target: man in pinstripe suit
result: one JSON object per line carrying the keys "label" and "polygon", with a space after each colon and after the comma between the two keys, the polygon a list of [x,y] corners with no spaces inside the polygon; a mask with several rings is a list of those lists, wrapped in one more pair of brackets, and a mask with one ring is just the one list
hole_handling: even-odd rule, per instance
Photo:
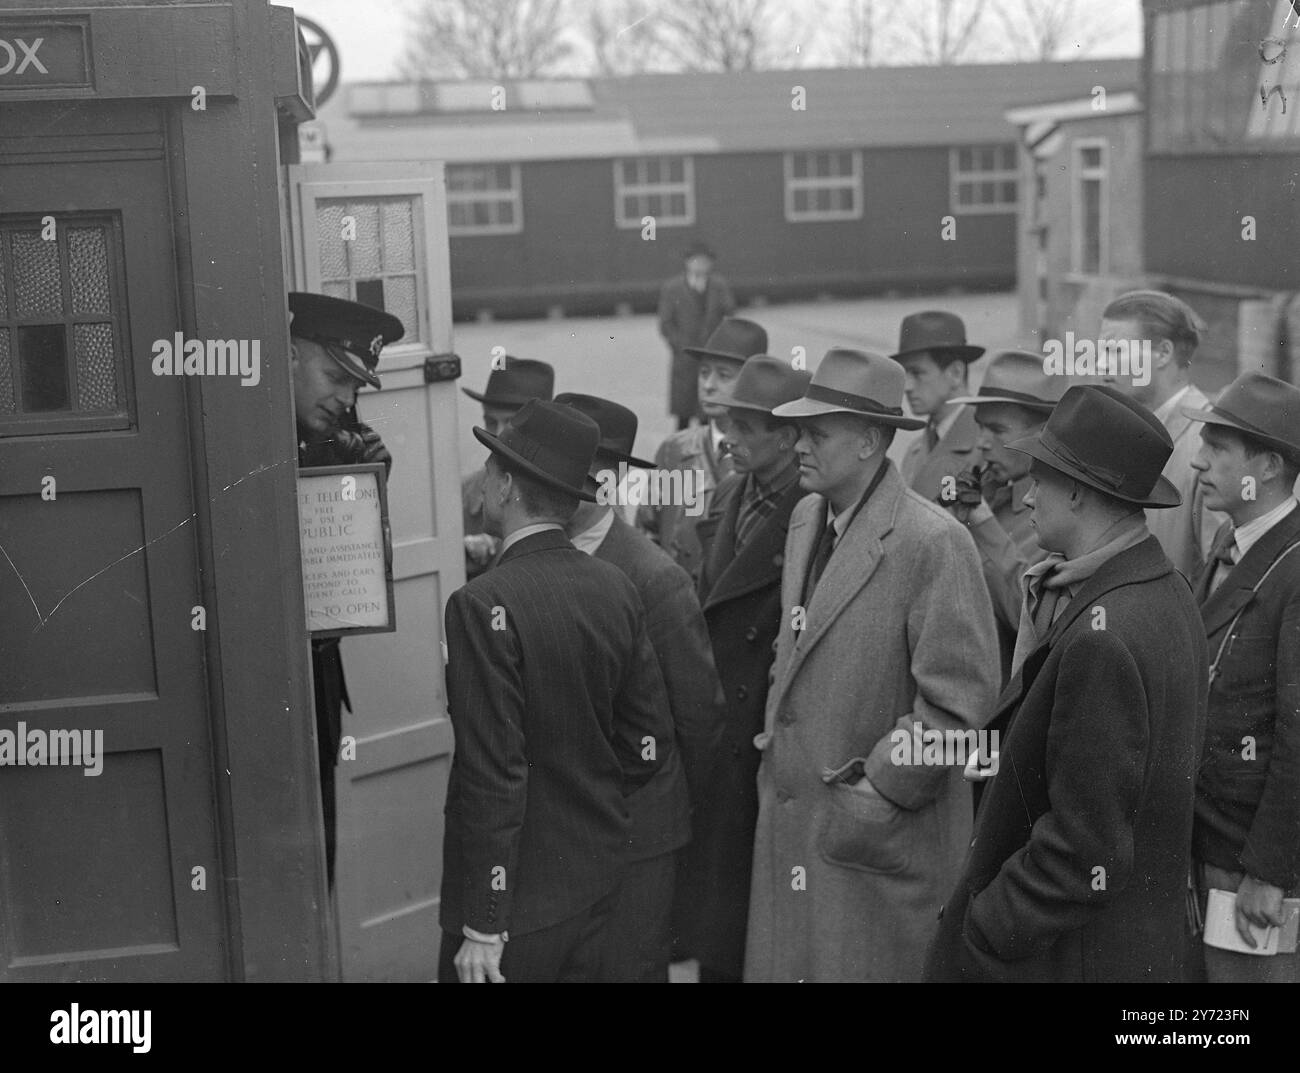
{"label": "man in pinstripe suit", "polygon": [[536,400],[525,405],[496,437],[476,427],[473,434],[489,448],[484,495],[485,521],[504,538],[498,564],[451,595],[446,610],[448,708],[457,740],[447,795],[440,922],[443,932],[439,979],[466,982],[538,982],[600,979],[603,935],[627,865],[630,818],[626,799],[673,756],[673,731],[665,689],[647,632],[645,611],[631,581],[617,567],[577,551],[562,530],[581,500],[595,500],[584,487],[600,434],[595,422],[572,408]]}

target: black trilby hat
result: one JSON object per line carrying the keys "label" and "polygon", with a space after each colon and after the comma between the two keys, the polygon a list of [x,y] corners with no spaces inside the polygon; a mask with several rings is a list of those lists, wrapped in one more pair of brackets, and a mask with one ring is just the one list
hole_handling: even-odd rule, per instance
{"label": "black trilby hat", "polygon": [[1075,385],[1066,392],[1038,433],[1006,443],[1006,447],[1026,454],[1065,475],[1117,499],[1147,508],[1169,508],[1181,505],[1181,494],[1161,473],[1173,451],[1173,443],[1163,424],[1147,409],[1109,385]]}
{"label": "black trilby hat", "polygon": [[480,393],[467,388],[461,388],[465,394],[486,406],[520,407],[532,399],[551,400],[554,386],[554,368],[546,362],[528,359],[518,359],[508,355],[504,358],[504,367],[491,372],[484,392]]}
{"label": "black trilby hat", "polygon": [[598,397],[579,393],[561,393],[555,397],[555,403],[570,406],[585,414],[597,423],[600,433],[600,440],[596,449],[596,457],[646,469],[654,468],[654,463],[642,460],[632,455],[639,420],[633,411],[613,401]]}
{"label": "black trilby hat", "polygon": [[899,350],[891,356],[898,361],[908,356],[925,352],[945,352],[952,357],[970,364],[984,353],[984,348],[967,344],[964,323],[957,315],[943,311],[924,311],[905,316],[900,327]]}
{"label": "black trilby hat", "polygon": [[1269,448],[1275,449],[1290,459],[1300,461],[1300,389],[1284,381],[1256,372],[1248,372],[1235,379],[1206,410],[1184,406],[1180,407],[1183,414],[1194,420],[1235,429]]}
{"label": "black trilby hat", "polygon": [[757,323],[743,318],[729,317],[722,320],[701,347],[683,346],[683,352],[697,359],[726,359],[742,365],[748,358],[767,352],[767,332]]}
{"label": "black trilby hat", "polygon": [[533,399],[524,404],[510,419],[499,435],[494,435],[479,427],[472,430],[476,438],[491,451],[507,459],[512,465],[538,481],[589,502],[595,502],[596,498],[586,481],[600,438],[600,428],[591,418],[573,407],[546,400]]}
{"label": "black trilby hat", "polygon": [[344,299],[307,292],[289,292],[288,303],[291,315],[291,335],[321,344],[332,359],[355,377],[376,388],[382,385],[374,372],[384,345],[399,340],[404,334],[403,325],[398,318],[382,310]]}

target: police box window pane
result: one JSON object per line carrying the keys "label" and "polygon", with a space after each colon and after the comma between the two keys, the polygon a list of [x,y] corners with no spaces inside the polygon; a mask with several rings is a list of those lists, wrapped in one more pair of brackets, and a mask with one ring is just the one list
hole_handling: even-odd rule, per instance
{"label": "police box window pane", "polygon": [[389,199],[380,203],[382,222],[383,252],[383,268],[386,272],[415,270],[415,252],[413,218],[413,208],[409,199]]}
{"label": "police box window pane", "polygon": [[381,271],[381,258],[378,205],[371,202],[351,201],[347,203],[348,214],[355,220],[355,238],[344,243],[348,256],[349,275],[354,278],[375,275]]}
{"label": "police box window pane", "polygon": [[342,202],[317,202],[317,222],[318,244],[321,274],[323,279],[338,279],[348,276],[345,243],[343,238],[345,210]]}
{"label": "police box window pane", "polygon": [[105,234],[99,228],[69,228],[68,233],[72,313],[77,314],[106,314],[110,312],[110,287]]}
{"label": "police box window pane", "polygon": [[57,231],[55,239],[42,239],[40,230],[15,231],[12,236],[12,251],[16,315],[19,319],[49,315],[61,317],[63,313],[63,291]]}
{"label": "police box window pane", "polygon": [[[10,347],[10,333],[8,328],[0,327],[0,415],[11,414],[15,412],[15,402],[13,376]],[[0,312],[3,312],[3,303],[0,303]]]}
{"label": "police box window pane", "polygon": [[67,360],[66,329],[63,324],[22,325],[17,329],[18,345],[21,410],[29,413],[62,411],[71,409]]}
{"label": "police box window pane", "polygon": [[116,409],[118,404],[113,329],[111,323],[74,324],[74,349],[77,374],[77,409],[84,411],[110,411]]}
{"label": "police box window pane", "polygon": [[404,341],[418,340],[417,282],[415,276],[390,276],[385,282],[383,309],[395,316],[401,321],[405,330]]}

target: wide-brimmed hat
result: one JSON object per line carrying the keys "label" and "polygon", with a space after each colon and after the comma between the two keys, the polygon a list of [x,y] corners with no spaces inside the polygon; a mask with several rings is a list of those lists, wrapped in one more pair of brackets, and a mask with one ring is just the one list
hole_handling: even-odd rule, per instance
{"label": "wide-brimmed hat", "polygon": [[1181,505],[1181,493],[1161,473],[1173,451],[1173,443],[1163,424],[1148,409],[1109,386],[1075,385],[1068,389],[1042,428],[1035,434],[1009,442],[1005,447],[1024,453],[1068,477],[1122,501],[1147,508],[1169,508]]}
{"label": "wide-brimmed hat", "polygon": [[879,423],[902,429],[921,429],[926,421],[903,416],[902,403],[906,378],[900,365],[879,354],[836,347],[826,353],[801,398],[772,409],[773,416],[799,418],[841,412],[859,414]]}
{"label": "wide-brimmed hat", "polygon": [[989,365],[976,395],[949,399],[950,404],[979,405],[993,403],[1011,403],[1038,413],[1050,413],[1071,385],[1069,378],[1045,373],[1043,356],[1028,351],[1011,350],[1001,352],[994,357]]}
{"label": "wide-brimmed hat", "polygon": [[321,344],[331,359],[353,376],[376,388],[382,386],[375,372],[383,345],[399,340],[404,334],[404,327],[398,318],[384,311],[357,302],[309,292],[289,292],[288,303],[291,315],[291,335]]}
{"label": "wide-brimmed hat", "polygon": [[597,500],[586,480],[601,436],[596,421],[573,407],[533,398],[509,419],[499,436],[477,427],[472,430],[476,438],[492,452],[505,458],[515,467],[542,483],[590,502]]}
{"label": "wide-brimmed hat", "polygon": [[631,454],[638,427],[638,419],[633,411],[613,401],[590,395],[575,393],[561,393],[554,398],[555,403],[572,407],[585,414],[597,423],[600,433],[600,439],[596,449],[596,457],[624,463],[630,466],[650,469],[654,467],[654,463],[641,460]]}
{"label": "wide-brimmed hat", "polygon": [[701,347],[683,346],[683,352],[697,359],[725,359],[740,363],[755,355],[765,353],[767,349],[767,332],[755,322],[742,318],[730,317],[722,320]]}
{"label": "wide-brimmed hat", "polygon": [[967,344],[964,322],[957,315],[942,311],[924,311],[906,316],[901,323],[898,350],[891,357],[898,361],[911,355],[927,352],[944,352],[950,357],[970,363],[982,355],[985,348]]}
{"label": "wide-brimmed hat", "polygon": [[752,410],[770,413],[778,406],[801,398],[811,382],[811,374],[804,370],[795,369],[789,361],[764,354],[751,357],[744,364],[735,380],[713,400],[717,405],[729,408]]}
{"label": "wide-brimmed hat", "polygon": [[1181,413],[1194,420],[1235,429],[1271,448],[1275,449],[1292,461],[1300,461],[1300,388],[1278,379],[1254,371],[1242,375],[1232,382],[1206,410],[1180,406]]}
{"label": "wide-brimmed hat", "polygon": [[554,368],[546,362],[528,359],[518,359],[508,355],[504,358],[504,367],[491,371],[484,393],[479,393],[467,388],[461,388],[465,394],[486,406],[493,407],[520,407],[532,399],[551,400],[554,387]]}

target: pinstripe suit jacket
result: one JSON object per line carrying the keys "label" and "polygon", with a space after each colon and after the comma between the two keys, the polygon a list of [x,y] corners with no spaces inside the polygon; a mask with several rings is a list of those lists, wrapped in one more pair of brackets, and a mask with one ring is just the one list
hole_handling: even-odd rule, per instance
{"label": "pinstripe suit jacket", "polygon": [[[497,566],[453,593],[446,607],[448,708],[457,740],[447,795],[440,922],[445,931],[459,932],[463,924],[486,933],[522,934],[557,924],[585,910],[616,887],[626,861],[630,821],[626,798],[649,780],[673,754],[673,733],[664,686],[646,630],[645,611],[631,581],[616,567],[579,552],[559,530],[532,534],[506,550]],[[652,759],[642,742],[649,736],[656,741]]]}

